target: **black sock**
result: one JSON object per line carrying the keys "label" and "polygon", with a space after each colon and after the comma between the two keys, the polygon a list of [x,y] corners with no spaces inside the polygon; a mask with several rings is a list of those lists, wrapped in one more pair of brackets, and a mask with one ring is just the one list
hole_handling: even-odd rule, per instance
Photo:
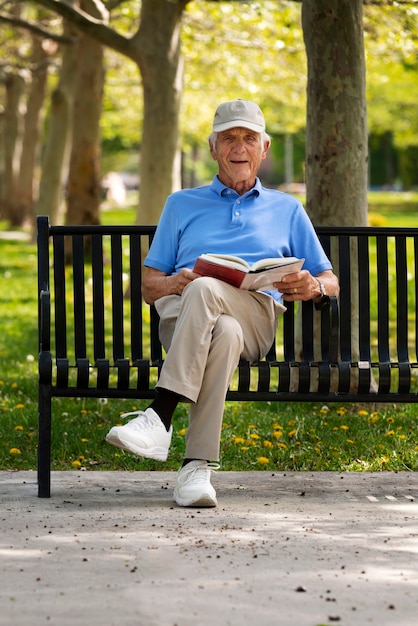
{"label": "black sock", "polygon": [[[203,460],[201,459],[189,458],[185,458],[182,464],[182,467],[186,466],[189,463],[196,460]],[[207,461],[206,459],[207,463],[209,463],[208,459]]]}
{"label": "black sock", "polygon": [[156,391],[156,396],[149,408],[152,408],[158,415],[166,428],[167,431],[169,431],[171,424],[173,414],[181,397],[175,393],[159,387]]}

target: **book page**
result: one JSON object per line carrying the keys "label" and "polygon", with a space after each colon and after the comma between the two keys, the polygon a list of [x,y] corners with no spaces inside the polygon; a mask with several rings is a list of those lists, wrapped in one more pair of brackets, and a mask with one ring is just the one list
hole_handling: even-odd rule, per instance
{"label": "book page", "polygon": [[260,260],[254,263],[251,267],[251,272],[257,272],[268,268],[279,267],[285,266],[300,261],[295,257],[284,257],[280,258],[268,258]]}
{"label": "book page", "polygon": [[285,275],[300,271],[304,262],[304,259],[297,259],[296,261],[277,267],[272,268],[257,272],[247,273],[240,286],[241,289],[254,290],[275,290],[273,283],[281,281]]}
{"label": "book page", "polygon": [[212,263],[216,263],[223,266],[238,269],[242,271],[249,272],[250,268],[249,264],[244,260],[239,257],[232,255],[228,255],[213,253],[206,253],[199,256],[199,258]]}

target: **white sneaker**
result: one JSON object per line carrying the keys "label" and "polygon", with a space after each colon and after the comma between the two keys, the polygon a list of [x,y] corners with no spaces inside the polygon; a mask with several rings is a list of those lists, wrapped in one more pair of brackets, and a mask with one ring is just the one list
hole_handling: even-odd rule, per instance
{"label": "white sneaker", "polygon": [[210,481],[211,470],[219,469],[219,464],[215,463],[210,463],[204,460],[195,460],[190,462],[178,470],[175,490],[174,491],[174,500],[179,506],[190,507],[215,507],[217,504],[216,493]]}
{"label": "white sneaker", "polygon": [[121,415],[122,419],[135,415],[136,417],[123,426],[113,426],[106,437],[106,441],[112,445],[127,451],[143,457],[164,461],[167,459],[169,449],[173,430],[171,425],[168,432],[157,413],[153,409],[149,408],[144,411],[135,411]]}

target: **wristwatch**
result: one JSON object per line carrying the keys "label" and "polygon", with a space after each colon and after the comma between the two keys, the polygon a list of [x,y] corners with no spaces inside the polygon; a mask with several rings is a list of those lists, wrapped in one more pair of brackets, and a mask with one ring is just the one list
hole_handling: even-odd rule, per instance
{"label": "wristwatch", "polygon": [[315,301],[314,303],[315,305],[315,309],[320,310],[326,307],[330,301],[330,299],[327,294],[326,291],[324,284],[317,278],[315,277],[318,283],[320,289],[321,295],[320,299]]}
{"label": "wristwatch", "polygon": [[321,300],[323,300],[327,295],[326,290],[324,284],[320,282],[321,281],[317,278],[316,277],[317,282],[318,282],[321,294]]}

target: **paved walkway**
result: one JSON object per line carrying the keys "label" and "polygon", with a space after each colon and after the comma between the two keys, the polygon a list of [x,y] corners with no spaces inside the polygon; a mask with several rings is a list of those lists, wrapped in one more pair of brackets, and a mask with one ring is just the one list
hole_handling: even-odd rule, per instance
{"label": "paved walkway", "polygon": [[309,473],[219,472],[212,478],[220,502],[216,509],[180,509],[171,500],[174,474],[169,472],[53,472],[51,500],[36,498],[35,472],[0,472],[1,555],[0,624],[6,626],[193,626],[313,626],[338,624],[342,626],[416,626],[418,622],[418,473]]}

